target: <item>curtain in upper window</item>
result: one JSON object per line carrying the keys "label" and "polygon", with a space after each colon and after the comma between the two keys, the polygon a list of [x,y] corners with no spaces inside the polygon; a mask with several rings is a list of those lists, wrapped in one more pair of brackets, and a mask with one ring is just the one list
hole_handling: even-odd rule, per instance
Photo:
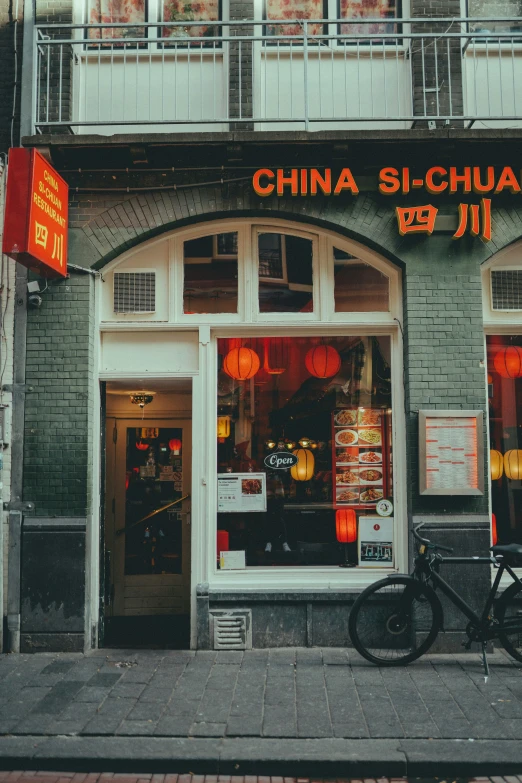
{"label": "curtain in upper window", "polygon": [[[303,25],[296,20],[322,19],[325,15],[323,0],[267,0],[266,15],[267,23],[271,20],[280,21],[290,20],[288,24],[267,24],[267,35],[300,36],[303,32]],[[323,31],[321,24],[308,25],[307,30],[309,35],[320,35]]]}
{"label": "curtain in upper window", "polygon": [[[163,22],[177,22],[204,21],[215,22],[219,20],[220,12],[219,0],[204,0],[197,2],[186,2],[182,0],[163,0]],[[211,37],[219,35],[219,28],[213,24],[207,25],[180,25],[173,27],[162,27],[162,36],[170,38],[190,38]]]}
{"label": "curtain in upper window", "polygon": [[[339,0],[339,15],[341,19],[391,19],[396,18],[399,14],[399,0]],[[375,23],[349,24],[340,24],[340,34],[379,34],[392,32],[396,32],[396,25],[388,23]]]}
{"label": "curtain in upper window", "polygon": [[[141,23],[146,21],[145,0],[89,0],[88,11],[88,20],[90,24],[131,23]],[[89,39],[106,39],[143,37],[145,32],[143,27],[133,27],[131,28],[110,28],[89,30]]]}

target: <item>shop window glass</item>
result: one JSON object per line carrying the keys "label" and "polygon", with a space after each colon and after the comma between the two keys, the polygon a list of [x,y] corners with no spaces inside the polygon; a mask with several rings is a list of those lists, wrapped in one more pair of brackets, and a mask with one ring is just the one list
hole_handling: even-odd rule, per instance
{"label": "shop window glass", "polygon": [[259,312],[289,312],[296,313],[313,311],[313,244],[311,240],[299,237],[274,233],[263,233],[258,236],[259,286]]}
{"label": "shop window glass", "polygon": [[[478,18],[483,17],[493,19],[497,18],[498,21],[484,21],[484,23],[476,22],[471,24],[470,28],[476,32],[492,33],[511,32],[520,34],[522,31],[522,24],[519,19],[522,15],[522,0],[469,0],[468,8],[469,10],[468,15],[472,18]],[[511,39],[504,42],[511,45]],[[489,42],[493,45],[493,40]]]}
{"label": "shop window glass", "polygon": [[487,381],[489,416],[491,494],[492,510],[495,515],[498,535],[498,543],[522,543],[522,336],[487,336],[488,377]]}
{"label": "shop window glass", "polygon": [[164,0],[162,21],[167,22],[189,22],[194,21],[209,22],[209,25],[178,25],[174,27],[162,27],[162,36],[175,39],[184,38],[198,38],[213,37],[219,35],[219,27],[211,22],[218,22],[220,15],[220,7],[219,0],[205,0],[198,2],[185,2],[185,0]]}
{"label": "shop window glass", "polygon": [[182,430],[174,428],[127,428],[126,455],[125,506],[125,575],[162,574],[180,574],[182,570],[182,525],[179,505],[171,505],[182,496],[183,455]]}
{"label": "shop window glass", "polygon": [[389,278],[378,270],[340,249],[334,248],[334,282],[335,312],[367,312],[372,311],[387,312],[389,308]]}
{"label": "shop window glass", "polygon": [[[387,518],[376,515],[376,504],[382,500],[393,501],[391,424],[392,420],[390,337],[356,336],[334,337],[271,337],[248,339],[218,339],[219,360],[217,414],[218,505],[216,554],[225,551],[244,553],[246,566],[299,566],[355,564],[393,566],[393,515]],[[288,456],[298,464],[288,465]]]}
{"label": "shop window glass", "polygon": [[[146,11],[145,0],[89,0],[87,18],[89,24],[102,24],[106,25],[112,23],[134,23],[138,24],[146,21]],[[87,36],[91,39],[112,39],[144,37],[145,33],[145,27],[136,26],[127,28],[114,28],[90,29]],[[129,47],[134,46],[130,43]]]}
{"label": "shop window glass", "polygon": [[219,313],[237,313],[238,279],[238,236],[236,231],[227,233],[204,236],[184,242],[184,312],[204,314]]}

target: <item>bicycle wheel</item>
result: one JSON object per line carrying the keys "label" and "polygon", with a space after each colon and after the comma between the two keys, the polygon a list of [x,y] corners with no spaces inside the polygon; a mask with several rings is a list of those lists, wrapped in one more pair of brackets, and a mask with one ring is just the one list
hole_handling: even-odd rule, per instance
{"label": "bicycle wheel", "polygon": [[514,627],[512,631],[499,632],[499,640],[506,651],[514,658],[518,661],[522,662],[522,587],[515,582],[503,592],[498,601],[495,608],[495,616],[501,625],[513,623]]}
{"label": "bicycle wheel", "polygon": [[432,588],[425,585],[408,576],[394,576],[379,581],[364,590],[356,600],[349,616],[349,633],[355,649],[368,660],[379,665],[390,666],[404,665],[413,661],[425,653],[433,643],[442,624],[442,607]]}

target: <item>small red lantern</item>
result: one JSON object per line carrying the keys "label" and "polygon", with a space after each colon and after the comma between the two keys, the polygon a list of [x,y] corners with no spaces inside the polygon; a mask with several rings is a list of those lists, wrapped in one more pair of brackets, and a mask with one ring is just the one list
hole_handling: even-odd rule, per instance
{"label": "small red lantern", "polygon": [[217,556],[218,560],[222,551],[229,551],[229,532],[225,530],[217,530]]}
{"label": "small red lantern", "polygon": [[136,447],[139,451],[144,451],[148,449],[149,447],[149,445],[145,443],[144,444],[141,440],[135,443]]}
{"label": "small red lantern", "polygon": [[281,337],[266,338],[264,342],[264,368],[266,372],[272,375],[278,375],[284,373],[288,366],[288,347],[287,338]]}
{"label": "small red lantern", "polygon": [[492,515],[492,528],[491,526],[492,534],[492,543],[494,547],[497,543],[498,539],[497,527],[496,516],[493,512]]}
{"label": "small red lantern", "polygon": [[508,346],[499,350],[494,357],[494,367],[497,372],[502,378],[511,379],[517,378],[522,376],[522,348],[515,346]]}
{"label": "small red lantern", "polygon": [[181,440],[176,438],[172,438],[174,439],[169,440],[169,449],[176,454],[179,454],[180,450],[181,450],[182,444]]}
{"label": "small red lantern", "polygon": [[336,511],[336,537],[339,542],[344,544],[345,556],[345,562],[341,564],[341,567],[353,567],[357,564],[348,561],[348,549],[347,544],[354,543],[357,539],[357,523],[356,514],[354,509],[347,509],[343,508]]}
{"label": "small red lantern", "polygon": [[253,349],[244,347],[231,349],[224,358],[223,365],[223,370],[232,378],[239,381],[244,381],[253,377],[259,369],[260,365],[259,355]]}
{"label": "small red lantern", "polygon": [[324,379],[335,376],[338,372],[341,366],[341,358],[339,353],[336,349],[328,345],[322,344],[309,350],[305,357],[305,364],[309,373],[315,377]]}

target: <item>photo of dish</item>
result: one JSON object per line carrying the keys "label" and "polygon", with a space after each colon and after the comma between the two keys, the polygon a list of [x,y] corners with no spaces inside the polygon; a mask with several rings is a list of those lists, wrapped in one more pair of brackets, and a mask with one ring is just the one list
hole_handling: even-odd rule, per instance
{"label": "photo of dish", "polygon": [[361,502],[374,502],[383,498],[383,491],[379,489],[373,487],[360,493],[360,498]]}
{"label": "photo of dish", "polygon": [[366,452],[361,452],[359,456],[360,462],[374,464],[382,462],[382,456],[381,452],[370,451]]}
{"label": "photo of dish", "polygon": [[344,409],[346,410],[338,411],[334,418],[336,425],[341,426],[355,425],[357,421],[357,410]]}
{"label": "photo of dish", "polygon": [[337,444],[344,445],[351,445],[357,443],[357,432],[353,430],[348,429],[342,430],[336,433],[335,439]]}
{"label": "photo of dish", "polygon": [[349,490],[344,490],[337,493],[337,501],[349,502],[358,501],[359,497],[359,493]]}
{"label": "photo of dish", "polygon": [[370,469],[366,470],[361,470],[359,474],[360,481],[364,483],[369,482],[382,482],[383,475],[382,471],[374,469]]}
{"label": "photo of dish", "polygon": [[357,451],[351,451],[347,449],[337,449],[336,456],[336,461],[338,465],[347,464],[359,464],[359,456]]}
{"label": "photo of dish", "polygon": [[359,429],[359,443],[366,443],[372,445],[381,445],[381,434],[380,430],[376,429],[372,429]]}
{"label": "photo of dish", "polygon": [[242,479],[241,483],[243,495],[253,495],[262,494],[262,485],[260,480],[256,479]]}
{"label": "photo of dish", "polygon": [[353,471],[348,470],[339,472],[336,475],[336,484],[345,484],[350,485],[359,484],[359,478],[358,474]]}
{"label": "photo of dish", "polygon": [[380,426],[381,422],[381,410],[364,409],[360,409],[358,413],[358,421],[359,425],[364,426]]}

